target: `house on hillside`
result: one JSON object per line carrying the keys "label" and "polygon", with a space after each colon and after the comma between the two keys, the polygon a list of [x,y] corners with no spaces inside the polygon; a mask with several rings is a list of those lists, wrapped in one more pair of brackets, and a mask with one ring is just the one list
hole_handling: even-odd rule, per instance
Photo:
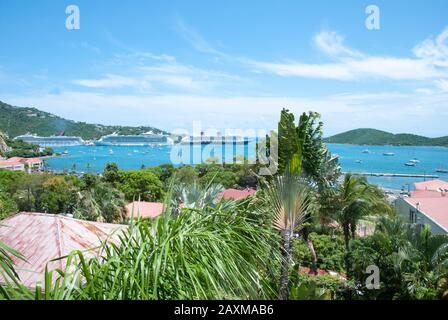
{"label": "house on hillside", "polygon": [[43,171],[43,167],[44,167],[42,159],[38,158],[27,158],[17,157],[13,157],[5,160],[0,160],[0,169],[12,170],[13,171],[24,171],[28,173],[39,172]]}
{"label": "house on hillside", "polygon": [[[65,268],[65,259],[49,262],[53,259],[67,255],[74,250],[83,251],[86,257],[92,257],[97,254],[100,241],[118,241],[118,234],[127,226],[79,220],[62,215],[35,213],[20,213],[0,221],[0,241],[20,252],[25,257],[26,261],[14,258],[15,268],[23,284],[31,288],[36,286],[37,282],[44,283],[44,274],[46,266],[51,270]],[[3,280],[0,275],[0,283]]]}
{"label": "house on hillside", "polygon": [[448,183],[441,180],[432,180],[415,184],[415,191],[411,192],[408,197],[403,197],[396,200],[395,205],[397,212],[409,222],[421,225],[429,225],[433,234],[444,234],[448,233]]}

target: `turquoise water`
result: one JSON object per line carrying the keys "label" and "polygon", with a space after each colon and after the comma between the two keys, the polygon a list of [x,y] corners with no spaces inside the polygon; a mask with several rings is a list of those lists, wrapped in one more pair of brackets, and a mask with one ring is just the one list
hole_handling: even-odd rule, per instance
{"label": "turquoise water", "polygon": [[[242,145],[219,147],[184,146],[174,149],[170,146],[156,147],[129,147],[83,146],[63,148],[55,148],[55,152],[63,152],[67,150],[69,154],[59,157],[51,158],[47,160],[49,168],[58,172],[69,171],[88,172],[97,173],[102,172],[107,162],[116,162],[120,168],[127,170],[140,169],[143,165],[147,167],[168,163],[176,165],[192,163],[197,164],[202,162],[211,157],[223,159],[230,164],[235,157],[242,158],[243,156],[250,160],[255,158],[255,141],[246,146]],[[348,172],[403,173],[426,174],[432,174],[437,175],[442,179],[448,180],[448,174],[436,173],[436,169],[442,167],[448,170],[448,148],[438,147],[409,147],[387,146],[361,146],[334,144],[328,144],[329,149],[335,154],[339,155],[343,171]],[[387,188],[400,189],[412,188],[412,183],[424,180],[417,178],[385,177],[368,177],[370,182]],[[404,163],[415,158],[421,161],[414,167],[404,167]],[[388,152],[395,153],[395,156],[382,156]],[[362,153],[367,149],[371,153]]]}

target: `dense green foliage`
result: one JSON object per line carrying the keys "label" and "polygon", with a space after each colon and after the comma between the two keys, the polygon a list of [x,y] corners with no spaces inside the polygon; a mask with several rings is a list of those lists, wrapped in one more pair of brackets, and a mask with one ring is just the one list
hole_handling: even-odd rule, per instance
{"label": "dense green foliage", "polygon": [[[312,232],[309,236],[313,243],[317,256],[317,262],[316,267],[319,269],[328,270],[345,273],[344,256],[344,243],[343,238],[339,235],[334,235],[320,234]],[[313,260],[309,248],[303,238],[301,238],[294,241],[294,250],[293,259],[299,265],[312,268],[313,266]]]}
{"label": "dense green foliage", "polygon": [[63,132],[68,136],[78,136],[84,139],[97,139],[104,135],[110,134],[114,132],[122,134],[140,134],[151,130],[157,133],[162,132],[161,130],[146,126],[138,127],[108,126],[96,124],[89,124],[82,122],[78,122],[67,120],[49,113],[33,108],[24,108],[16,107],[0,102],[0,130],[8,134],[11,138],[28,133],[34,133],[43,136],[47,136],[56,135]]}
{"label": "dense green foliage", "polygon": [[325,142],[330,143],[353,144],[358,145],[396,145],[419,146],[448,146],[448,137],[429,138],[412,134],[394,134],[374,129],[355,129],[326,138]]}
{"label": "dense green foliage", "polygon": [[119,171],[119,176],[120,182],[117,188],[124,193],[125,197],[128,201],[138,200],[139,199],[143,201],[160,201],[163,197],[163,187],[162,183],[154,173],[149,169],[143,169],[145,170],[125,171]]}
{"label": "dense green foliage", "polygon": [[[382,191],[368,183],[364,177],[347,174],[341,180],[338,161],[328,150],[322,137],[322,124],[317,113],[303,113],[296,125],[293,114],[283,109],[279,125],[279,156],[280,173],[272,177],[258,177],[256,165],[240,164],[224,165],[206,164],[176,168],[169,165],[124,172],[115,164],[108,164],[101,176],[86,174],[81,177],[15,173],[0,170],[0,199],[14,199],[18,210],[34,211],[38,209],[74,213],[77,218],[108,222],[124,222],[124,201],[138,199],[164,202],[164,213],[156,219],[132,221],[114,243],[102,243],[99,256],[88,258],[79,251],[68,255],[66,269],[46,272],[45,288],[24,288],[14,275],[11,260],[4,253],[11,250],[0,244],[0,272],[7,272],[12,282],[0,289],[0,298],[31,299],[272,299],[429,299],[448,298],[448,235],[431,235],[428,227],[404,223],[396,218]],[[226,187],[242,187],[257,186],[257,193],[248,199],[237,201],[220,199],[218,195]],[[375,289],[366,287],[371,265],[380,269],[380,287]],[[368,221],[375,226],[373,234],[360,237],[356,230]],[[310,267],[305,273],[301,267]],[[325,271],[337,271],[338,275]]]}

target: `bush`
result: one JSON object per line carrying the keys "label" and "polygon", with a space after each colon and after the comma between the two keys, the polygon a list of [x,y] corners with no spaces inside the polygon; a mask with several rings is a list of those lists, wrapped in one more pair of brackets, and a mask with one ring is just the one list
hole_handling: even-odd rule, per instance
{"label": "bush", "polygon": [[118,189],[124,193],[125,197],[128,201],[138,200],[139,199],[143,201],[158,201],[162,199],[164,195],[163,186],[161,182],[155,174],[149,169],[144,170],[128,171],[119,171],[120,182]]}
{"label": "bush", "polygon": [[[312,240],[317,257],[317,268],[339,272],[345,272],[344,255],[345,253],[343,240],[341,236],[332,236],[323,234],[311,233],[309,238]],[[312,263],[311,255],[307,245],[302,239],[294,241],[294,261],[303,266],[311,267]]]}
{"label": "bush", "polygon": [[7,194],[3,192],[0,192],[0,220],[4,219],[8,217],[12,214],[17,212],[17,207],[15,201]]}

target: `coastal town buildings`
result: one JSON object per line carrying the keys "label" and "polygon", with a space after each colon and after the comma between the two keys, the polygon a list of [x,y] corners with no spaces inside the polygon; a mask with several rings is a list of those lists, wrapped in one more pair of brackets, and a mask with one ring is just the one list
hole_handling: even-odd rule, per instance
{"label": "coastal town buildings", "polygon": [[429,225],[433,234],[444,234],[448,233],[448,182],[441,180],[433,180],[424,182],[415,183],[415,191],[410,192],[409,196],[396,199],[395,206],[399,214],[409,222],[421,225]]}
{"label": "coastal town buildings", "polygon": [[27,158],[17,157],[13,157],[8,159],[0,159],[0,169],[3,169],[15,171],[23,171],[28,173],[39,172],[43,170],[43,162],[41,158]]}

